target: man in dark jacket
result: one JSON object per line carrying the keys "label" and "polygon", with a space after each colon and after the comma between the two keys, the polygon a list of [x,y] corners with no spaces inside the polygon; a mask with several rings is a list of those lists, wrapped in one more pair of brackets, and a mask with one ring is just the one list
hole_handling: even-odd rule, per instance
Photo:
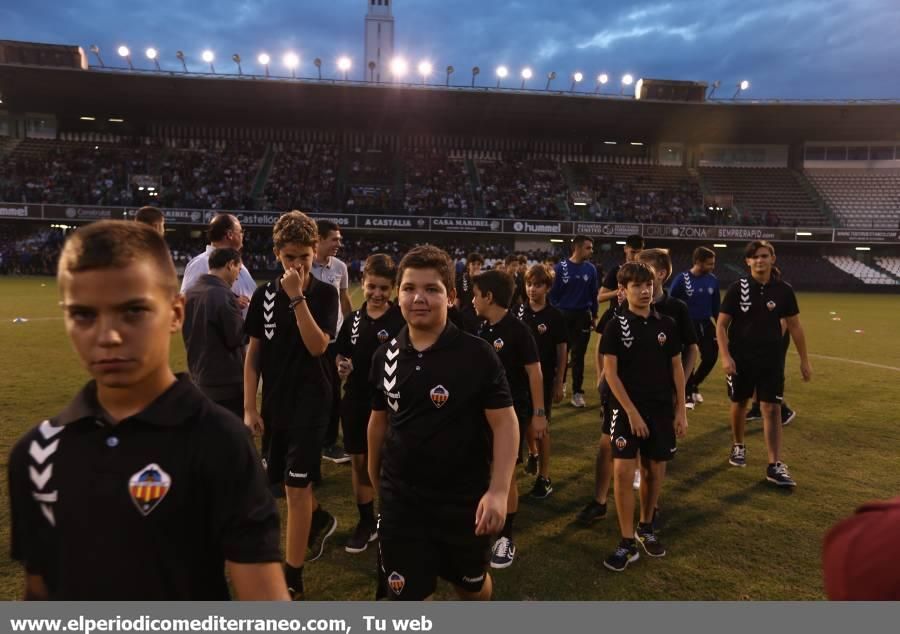
{"label": "man in dark jacket", "polygon": [[243,320],[237,300],[231,289],[241,270],[241,256],[237,250],[230,248],[214,249],[209,258],[209,274],[202,275],[186,293],[185,318],[182,331],[185,344],[190,375],[193,381],[206,396],[242,418],[243,414],[243,371],[245,338],[243,332]]}

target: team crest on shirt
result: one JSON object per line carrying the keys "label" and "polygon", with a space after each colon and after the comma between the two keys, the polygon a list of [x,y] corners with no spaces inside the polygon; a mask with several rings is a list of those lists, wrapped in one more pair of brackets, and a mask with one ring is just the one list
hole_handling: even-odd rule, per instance
{"label": "team crest on shirt", "polygon": [[583,279],[586,283],[589,279],[589,275],[585,273],[583,276]]}
{"label": "team crest on shirt", "polygon": [[379,342],[379,343],[383,343],[387,341],[390,335],[389,334],[387,330],[383,329],[377,333],[377,338]]}
{"label": "team crest on shirt", "polygon": [[145,516],[149,515],[159,504],[170,490],[172,483],[171,477],[157,463],[151,463],[133,475],[129,481],[129,493],[138,510]]}
{"label": "team crest on shirt", "polygon": [[449,398],[449,392],[443,385],[436,385],[430,392],[430,397],[435,407],[439,409],[445,405]]}
{"label": "team crest on shirt", "polygon": [[387,582],[391,590],[395,595],[399,596],[405,587],[405,577],[394,570],[389,576]]}
{"label": "team crest on shirt", "polygon": [[495,351],[499,353],[503,348],[505,344],[502,338],[497,338],[493,343],[493,344]]}
{"label": "team crest on shirt", "polygon": [[766,306],[770,312],[771,311],[775,309],[776,305],[775,301],[769,300],[766,305]]}
{"label": "team crest on shirt", "polygon": [[660,346],[662,346],[666,344],[667,338],[666,334],[662,332],[661,331],[658,335],[657,339]]}
{"label": "team crest on shirt", "polygon": [[542,323],[537,325],[537,332],[542,335],[546,333],[548,331],[548,327],[546,324]]}
{"label": "team crest on shirt", "polygon": [[627,439],[621,436],[619,436],[615,441],[616,448],[620,451],[624,450],[626,448],[627,444]]}

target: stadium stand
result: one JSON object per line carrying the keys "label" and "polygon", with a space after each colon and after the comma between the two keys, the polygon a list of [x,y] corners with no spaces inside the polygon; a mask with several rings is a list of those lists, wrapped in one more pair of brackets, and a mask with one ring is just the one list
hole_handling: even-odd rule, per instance
{"label": "stadium stand", "polygon": [[507,157],[494,161],[479,161],[477,165],[479,186],[485,216],[499,218],[516,218],[537,219],[560,218],[567,219],[572,217],[566,202],[567,188],[557,163],[549,159],[540,160]]}
{"label": "stadium stand", "polygon": [[846,170],[832,169],[806,169],[806,175],[839,218],[843,225],[850,228],[896,229],[900,226],[900,170],[880,169],[867,170],[861,169]]}
{"label": "stadium stand", "polygon": [[739,211],[733,224],[748,225],[811,227],[830,225],[824,213],[816,206],[798,179],[803,177],[788,169],[772,168],[701,167],[699,172],[703,185],[710,195],[734,195],[734,207]]}
{"label": "stadium stand", "polygon": [[881,268],[885,270],[892,275],[896,277],[900,277],[900,257],[876,257],[875,260],[876,264]]}
{"label": "stadium stand", "polygon": [[32,225],[0,224],[0,275],[28,275],[53,274],[56,269],[56,264],[64,239],[63,233],[59,229],[45,228],[36,228]]}
{"label": "stadium stand", "polygon": [[727,216],[712,217],[703,210],[703,195],[697,180],[686,168],[649,165],[638,165],[599,163],[591,164],[569,163],[567,167],[571,174],[574,185],[573,203],[587,194],[592,204],[590,213],[596,220],[626,222],[727,224]]}
{"label": "stadium stand", "polygon": [[272,165],[265,184],[264,193],[260,208],[264,210],[281,209],[304,209],[312,211],[332,211],[336,209],[337,191],[338,156],[336,147],[323,145],[306,145],[299,147],[275,144]]}
{"label": "stadium stand", "polygon": [[404,154],[402,166],[404,173],[404,191],[403,210],[410,215],[441,215],[461,217],[473,216],[476,212],[467,162],[463,159],[452,160],[446,153],[436,150],[415,150]]}
{"label": "stadium stand", "polygon": [[900,281],[859,261],[847,256],[826,256],[826,259],[837,268],[852,275],[868,285],[900,285]]}

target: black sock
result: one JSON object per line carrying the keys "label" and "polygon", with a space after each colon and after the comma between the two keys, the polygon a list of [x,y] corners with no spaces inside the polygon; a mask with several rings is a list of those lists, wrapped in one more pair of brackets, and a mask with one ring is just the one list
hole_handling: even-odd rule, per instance
{"label": "black sock", "polygon": [[652,523],[650,522],[644,523],[646,522],[639,522],[638,526],[638,530],[644,532],[652,532]]}
{"label": "black sock", "polygon": [[605,508],[607,505],[608,504],[604,502],[604,503],[597,502],[595,498],[593,501],[592,499],[592,505],[599,507]]}
{"label": "black sock", "polygon": [[774,469],[774,468],[776,465],[776,463],[769,463],[768,466],[770,468]]}
{"label": "black sock", "polygon": [[359,512],[360,521],[367,526],[375,527],[374,502],[370,502],[365,504],[357,504]]}
{"label": "black sock", "polygon": [[623,537],[622,539],[622,543],[627,546],[630,547],[634,547],[635,545],[635,539],[632,537]]}
{"label": "black sock", "polygon": [[303,566],[297,567],[290,566],[286,561],[283,566],[286,584],[291,595],[303,594],[303,580],[302,576],[303,572]]}
{"label": "black sock", "polygon": [[501,532],[501,537],[505,537],[512,540],[513,529],[513,525],[516,514],[515,512],[512,513],[508,513],[506,519],[504,526]]}

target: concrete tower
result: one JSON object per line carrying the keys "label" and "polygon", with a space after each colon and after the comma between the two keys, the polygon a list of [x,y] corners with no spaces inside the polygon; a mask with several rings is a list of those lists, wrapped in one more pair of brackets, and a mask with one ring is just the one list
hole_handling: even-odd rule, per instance
{"label": "concrete tower", "polygon": [[[394,55],[394,38],[395,24],[391,9],[392,0],[366,0],[368,10],[365,20],[365,54],[363,60],[363,78],[367,81],[388,81],[390,72],[390,62]],[[374,63],[374,70],[370,70],[370,63]]]}

